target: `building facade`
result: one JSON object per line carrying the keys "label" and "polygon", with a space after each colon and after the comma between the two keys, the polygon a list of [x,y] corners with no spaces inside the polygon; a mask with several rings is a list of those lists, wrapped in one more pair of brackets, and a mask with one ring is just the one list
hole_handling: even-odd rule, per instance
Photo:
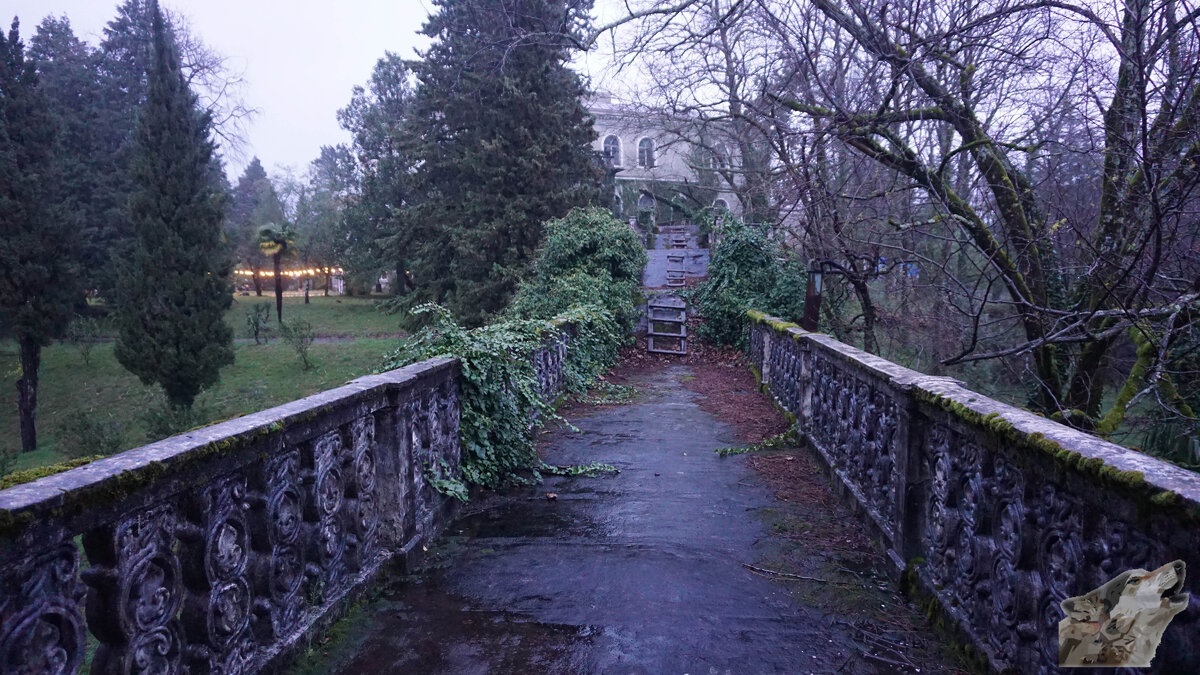
{"label": "building facade", "polygon": [[642,223],[669,224],[691,221],[700,210],[714,207],[726,209],[740,217],[741,209],[737,196],[715,168],[736,162],[736,154],[724,143],[701,138],[695,121],[657,114],[650,114],[616,102],[609,95],[599,94],[589,100],[587,106],[594,119],[594,127],[597,134],[593,149],[601,155],[614,175],[613,212],[623,220],[634,219]]}

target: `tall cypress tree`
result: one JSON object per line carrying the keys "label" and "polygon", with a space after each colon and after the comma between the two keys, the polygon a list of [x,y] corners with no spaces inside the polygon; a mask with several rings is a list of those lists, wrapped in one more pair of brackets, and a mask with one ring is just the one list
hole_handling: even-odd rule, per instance
{"label": "tall cypress tree", "polygon": [[446,302],[465,321],[476,324],[506,305],[541,240],[542,223],[597,200],[602,177],[589,149],[595,133],[581,99],[586,92],[582,79],[566,65],[571,55],[571,34],[585,27],[592,0],[433,0],[437,10],[422,31],[436,41],[414,67],[419,84],[408,114],[414,184],[398,235],[391,243],[408,260],[421,296]]}
{"label": "tall cypress tree", "polygon": [[40,90],[33,62],[26,60],[15,19],[7,38],[0,31],[0,314],[17,339],[20,353],[21,375],[17,382],[22,448],[26,452],[36,449],[36,413],[41,348],[66,327],[75,301],[79,299],[78,272],[74,259],[77,249],[74,230],[66,217],[61,186],[62,164],[57,128],[47,99]]}
{"label": "tall cypress tree", "polygon": [[190,407],[199,392],[217,382],[220,368],[233,362],[232,331],[223,321],[223,313],[233,302],[229,260],[221,241],[221,226],[227,199],[211,169],[215,148],[210,136],[211,116],[200,108],[180,72],[177,49],[167,32],[157,2],[152,0],[153,28],[153,55],[147,74],[147,98],[138,121],[132,176],[136,188],[130,200],[130,218],[133,234],[133,252],[118,277],[117,359],[145,384],[160,383],[173,407]]}

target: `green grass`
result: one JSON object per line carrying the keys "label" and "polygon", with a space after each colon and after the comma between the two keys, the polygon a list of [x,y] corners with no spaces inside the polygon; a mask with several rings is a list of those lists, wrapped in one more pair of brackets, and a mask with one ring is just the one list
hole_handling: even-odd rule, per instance
{"label": "green grass", "polygon": [[[305,305],[302,296],[285,296],[283,316],[285,322],[296,318],[309,321],[318,337],[371,337],[394,336],[399,334],[400,316],[379,311],[376,306],[378,298],[341,296],[323,297],[318,290],[311,295],[310,304]],[[236,338],[250,338],[246,325],[246,315],[254,305],[264,305],[270,308],[272,337],[278,337],[278,325],[275,320],[274,295],[266,292],[260,297],[252,294],[248,296],[235,295],[233,304],[225,315],[226,322],[233,330]],[[101,334],[108,337],[115,337],[115,332],[107,321],[101,324]]]}
{"label": "green grass", "polygon": [[[39,442],[37,452],[17,454],[15,470],[61,462],[60,439],[64,422],[77,415],[88,415],[118,425],[124,449],[148,443],[145,420],[147,410],[161,405],[164,399],[158,389],[144,386],[116,361],[112,342],[95,345],[87,366],[77,350],[66,344],[56,344],[43,350],[38,415]],[[396,345],[393,338],[312,344],[311,353],[317,367],[304,372],[293,349],[277,339],[266,345],[236,344],[236,363],[222,370],[220,383],[200,396],[197,406],[208,413],[209,423],[257,411],[341,385],[349,380],[371,372],[382,362],[383,355]],[[19,433],[15,384],[18,373],[17,348],[13,341],[2,341],[0,349],[0,451],[19,450]]]}
{"label": "green grass", "polygon": [[[362,297],[334,296],[324,297],[313,293],[307,306],[301,297],[284,297],[283,321],[299,318],[309,322],[318,336],[327,337],[367,337],[394,336],[399,334],[400,315],[382,313],[376,307],[376,300]],[[248,337],[245,316],[254,304],[265,304],[270,308],[272,320],[272,336],[278,336],[277,325],[274,320],[275,314],[274,297],[264,292],[264,296],[235,296],[233,306],[226,313],[226,321],[233,329],[236,337]]]}

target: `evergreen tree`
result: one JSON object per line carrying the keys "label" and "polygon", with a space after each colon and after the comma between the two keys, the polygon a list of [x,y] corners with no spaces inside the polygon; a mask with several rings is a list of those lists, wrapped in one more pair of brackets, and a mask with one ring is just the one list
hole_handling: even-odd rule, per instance
{"label": "evergreen tree", "polygon": [[310,163],[306,178],[302,181],[293,181],[289,188],[294,204],[294,220],[298,255],[302,267],[319,270],[323,278],[324,294],[329,295],[332,268],[338,265],[337,234],[342,220],[345,192],[336,165],[332,166],[324,160],[324,151],[322,156]]}
{"label": "evergreen tree", "polygon": [[147,98],[138,121],[132,176],[136,188],[129,203],[134,247],[118,278],[118,360],[144,383],[160,383],[172,407],[189,407],[201,390],[217,382],[220,368],[233,362],[232,333],[222,316],[232,302],[228,260],[221,242],[221,226],[227,199],[212,172],[215,148],[210,136],[211,116],[198,106],[179,69],[177,49],[166,30],[157,2],[151,1],[153,58],[147,73]]}
{"label": "evergreen tree", "polygon": [[60,154],[63,160],[60,178],[67,204],[64,214],[70,221],[70,227],[80,234],[78,257],[84,287],[91,289],[112,287],[106,275],[109,252],[114,243],[110,239],[111,230],[105,226],[112,214],[123,210],[128,194],[113,190],[113,148],[109,145],[103,123],[105,94],[101,86],[99,69],[100,55],[75,36],[67,17],[56,18],[51,16],[42,21],[30,42],[29,58],[36,63],[40,87],[48,100],[59,130]]}
{"label": "evergreen tree", "polygon": [[36,450],[36,414],[41,348],[65,328],[80,293],[74,256],[78,249],[62,198],[62,166],[55,123],[48,101],[40,91],[34,63],[26,60],[16,19],[7,37],[0,31],[0,314],[18,341],[21,371],[17,384],[22,448],[25,452]]}
{"label": "evergreen tree", "polygon": [[581,77],[566,66],[571,54],[572,36],[585,28],[592,0],[433,0],[437,10],[422,31],[436,41],[414,67],[419,83],[407,116],[414,181],[400,229],[390,242],[393,254],[409,260],[421,297],[444,301],[464,322],[479,323],[505,306],[528,267],[542,236],[542,223],[565,215],[573,207],[597,203],[602,175],[589,150],[594,137],[591,119],[580,101],[587,91]]}
{"label": "evergreen tree", "polygon": [[[355,87],[350,105],[337,113],[341,125],[353,134],[353,161],[350,166],[358,171],[354,177],[359,197],[346,206],[341,223],[341,252],[352,287],[369,289],[385,273],[394,269],[397,274],[397,289],[402,295],[407,288],[406,266],[413,255],[413,242],[426,235],[418,235],[409,227],[402,207],[408,203],[414,167],[406,136],[408,113],[413,98],[412,73],[409,64],[393,53],[387,53],[377,62],[367,87]],[[345,173],[348,149],[340,145],[336,148],[324,148],[316,163],[323,166],[323,172],[332,175]]]}
{"label": "evergreen tree", "polygon": [[[189,85],[198,84],[203,88],[208,109],[234,128],[245,113],[237,97],[237,78],[224,70],[221,58],[186,30],[186,22],[152,10],[151,0],[123,0],[116,10],[116,16],[104,27],[104,36],[96,55],[101,97],[89,125],[93,143],[99,146],[104,168],[97,177],[99,184],[91,210],[99,216],[91,221],[96,232],[92,240],[101,253],[98,261],[88,263],[90,276],[95,278],[94,286],[109,300],[115,297],[114,287],[119,270],[131,253],[133,232],[129,217],[129,200],[137,186],[133,179],[137,129],[137,113],[146,103],[148,92],[148,72],[152,70],[153,48],[153,17],[157,13],[162,20],[164,33],[176,48],[177,63],[182,57],[179,45],[187,45],[187,62],[178,66]],[[214,154],[210,169],[211,177],[217,189],[225,189],[225,178],[219,157]]]}
{"label": "evergreen tree", "polygon": [[[259,158],[254,156],[232,191],[232,203],[228,215],[227,237],[238,260],[241,264],[257,272],[267,264],[267,258],[260,249],[258,233],[265,227],[276,225],[284,220],[283,205]],[[256,294],[262,296],[262,277],[256,273],[252,278]]]}

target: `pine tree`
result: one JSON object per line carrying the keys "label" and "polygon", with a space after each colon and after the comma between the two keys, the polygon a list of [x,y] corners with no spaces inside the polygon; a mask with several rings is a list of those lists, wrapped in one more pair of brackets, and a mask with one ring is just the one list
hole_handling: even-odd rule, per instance
{"label": "pine tree", "polygon": [[232,202],[228,215],[228,226],[227,237],[240,263],[256,272],[252,279],[257,297],[262,295],[262,279],[258,273],[267,262],[267,257],[261,252],[258,235],[263,228],[276,225],[284,220],[283,205],[259,158],[253,157],[232,191]]}
{"label": "pine tree", "polygon": [[21,373],[17,383],[22,448],[25,452],[36,450],[36,414],[41,348],[67,326],[75,301],[79,299],[78,272],[74,259],[77,249],[74,230],[65,216],[61,178],[63,172],[57,128],[48,101],[39,88],[34,63],[26,60],[17,20],[6,38],[0,31],[0,314],[19,342]]}
{"label": "pine tree", "polygon": [[338,112],[339,123],[354,137],[352,150],[343,146],[323,148],[318,161],[328,175],[344,175],[349,167],[355,168],[350,177],[357,189],[357,199],[350,200],[343,212],[338,234],[339,250],[352,288],[369,289],[384,274],[395,269],[398,293],[403,295],[407,288],[407,276],[404,272],[421,247],[432,253],[445,253],[444,249],[435,245],[432,237],[408,227],[403,206],[409,203],[414,163],[406,134],[409,122],[408,112],[414,96],[410,65],[390,51],[377,62],[367,87],[356,87],[350,104]]}
{"label": "pine tree", "polygon": [[588,19],[591,0],[433,0],[437,10],[422,30],[436,42],[414,66],[419,84],[408,116],[415,184],[397,236],[391,240],[393,251],[410,259],[414,277],[422,296],[446,302],[464,322],[478,323],[505,306],[528,267],[542,236],[542,223],[565,215],[573,207],[597,203],[602,175],[589,150],[594,136],[591,120],[581,102],[587,90],[580,76],[568,68],[572,41],[567,33],[580,31]]}
{"label": "pine tree", "polygon": [[215,147],[210,137],[211,116],[199,108],[179,69],[177,49],[167,33],[157,2],[151,1],[153,56],[147,75],[147,98],[138,121],[132,176],[136,188],[130,200],[130,220],[133,232],[133,250],[118,279],[118,360],[145,384],[160,383],[172,407],[190,407],[199,392],[217,382],[220,368],[233,362],[232,331],[223,321],[223,312],[232,304],[229,263],[221,241],[221,226],[227,199],[212,171]]}
{"label": "pine tree", "polygon": [[101,87],[99,69],[100,55],[75,35],[66,16],[59,18],[46,16],[30,41],[29,57],[37,66],[40,87],[48,100],[58,127],[63,170],[60,179],[68,205],[64,215],[70,219],[70,226],[79,233],[81,283],[88,289],[111,288],[108,268],[112,229],[106,226],[110,214],[123,209],[129,193],[113,191],[114,154],[104,127],[104,101],[108,95]]}

